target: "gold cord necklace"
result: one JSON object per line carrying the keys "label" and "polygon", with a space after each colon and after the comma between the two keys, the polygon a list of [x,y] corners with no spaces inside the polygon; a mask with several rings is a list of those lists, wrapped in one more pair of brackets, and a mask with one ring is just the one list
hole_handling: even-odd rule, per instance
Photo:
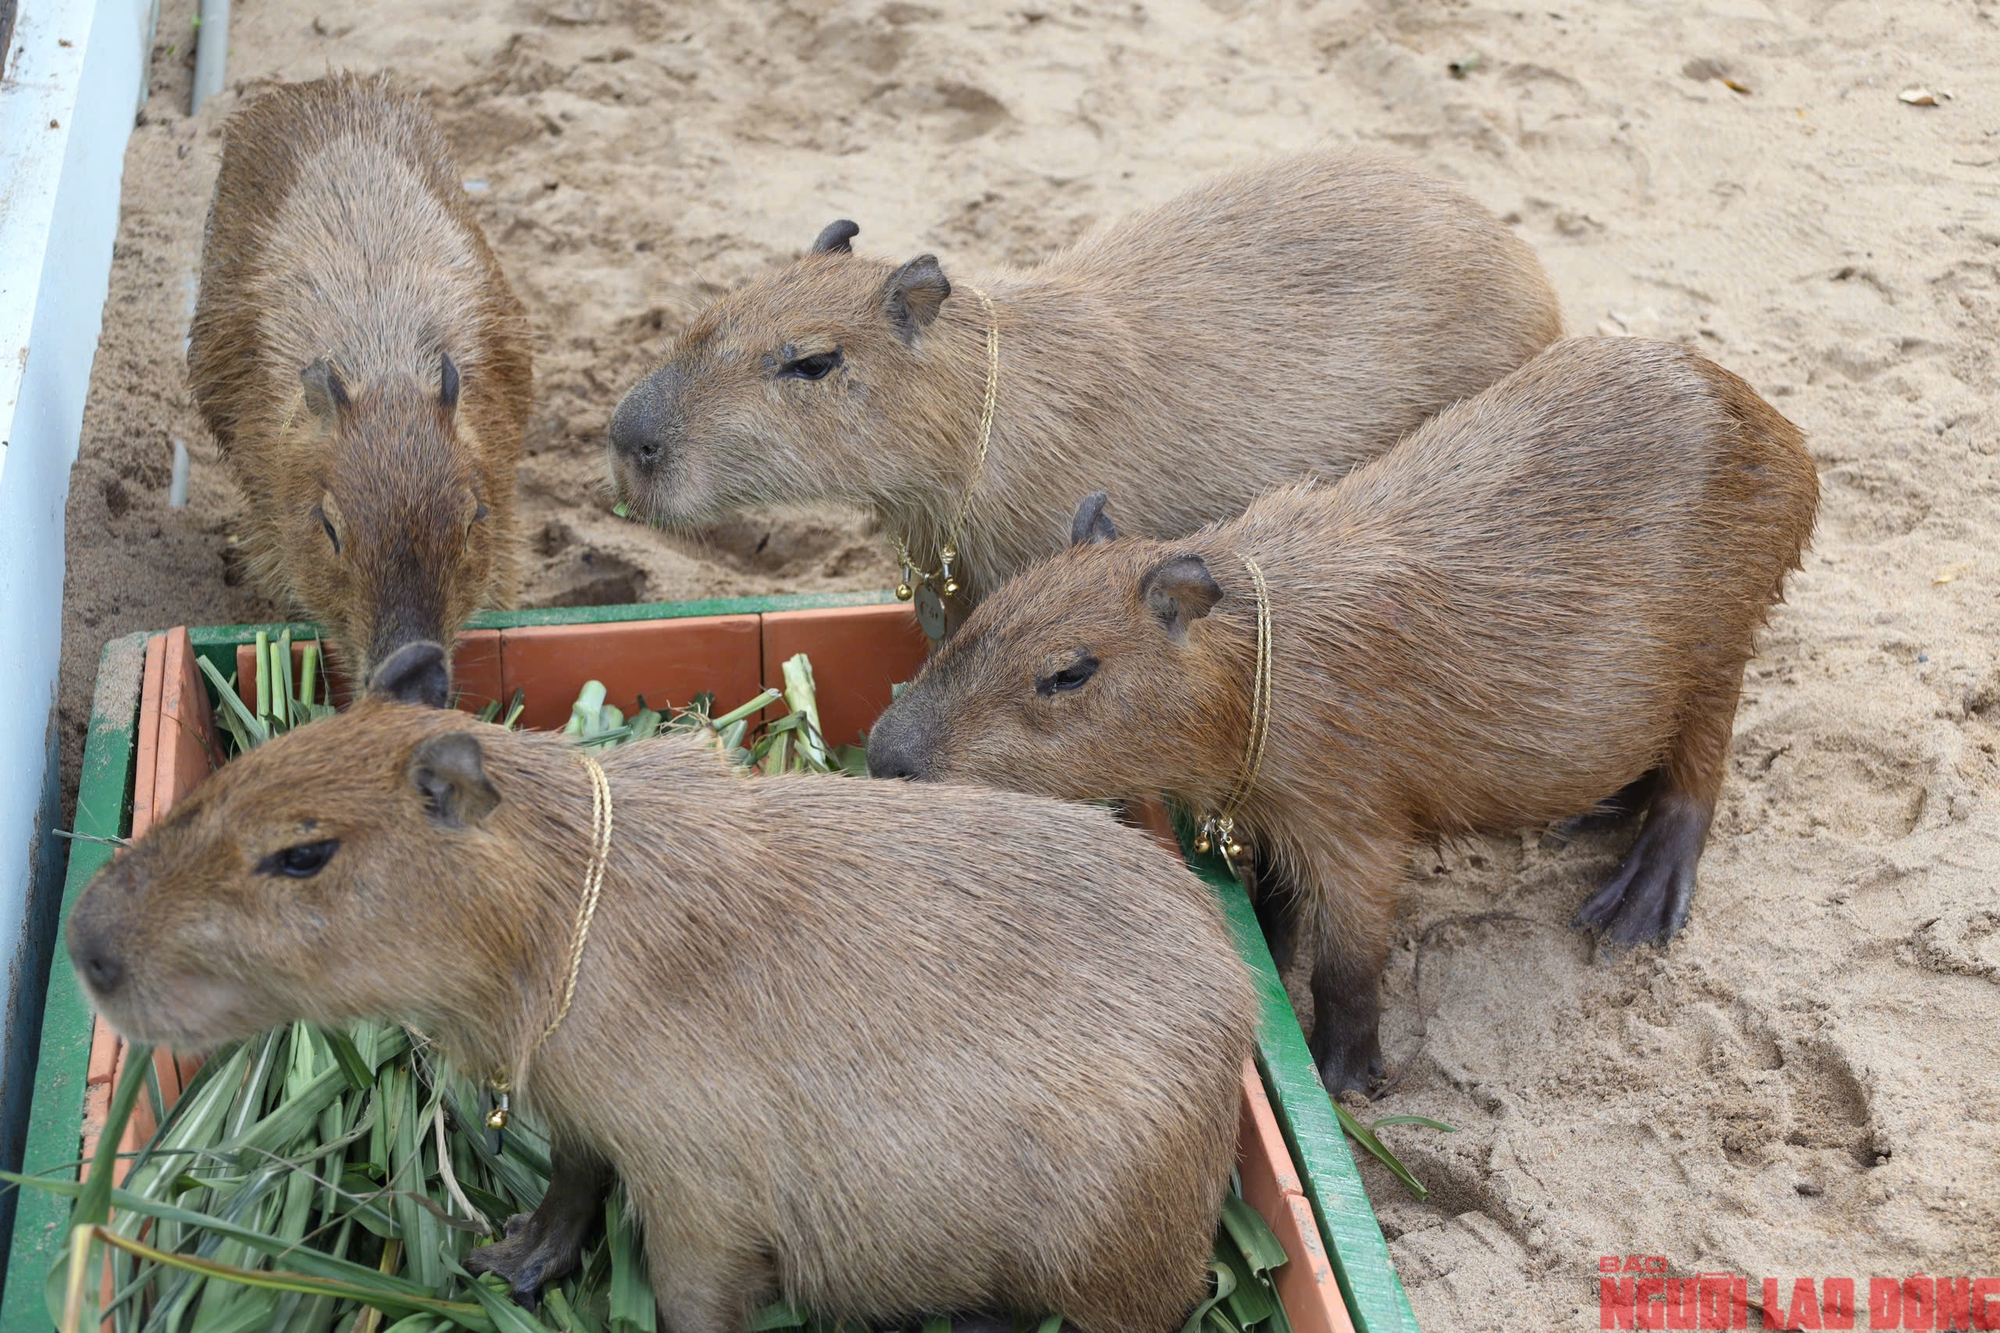
{"label": "gold cord necklace", "polygon": [[[600,897],[613,829],[613,805],[608,781],[595,757],[580,753],[578,758],[591,779],[593,792],[592,847],[584,878],[584,888],[575,923],[566,980],[557,1012],[529,1050],[530,1061],[559,1027],[569,1012],[574,997],[588,935]],[[489,1129],[497,1131],[505,1129],[510,1119],[510,1077],[503,1071],[487,1080],[496,1102],[484,1121]]]}
{"label": "gold cord necklace", "polygon": [[1267,584],[1258,563],[1247,555],[1242,559],[1252,578],[1257,599],[1257,649],[1248,742],[1244,766],[1236,786],[1219,813],[1208,817],[1199,828],[1193,848],[1199,854],[1218,846],[1232,873],[1241,879],[1246,848],[1235,832],[1235,817],[1254,786],[1264,752],[1269,723],[1271,676],[1270,616]]}
{"label": "gold cord necklace", "polygon": [[930,571],[917,565],[904,538],[891,533],[891,539],[902,567],[902,580],[895,591],[899,601],[913,601],[920,624],[932,641],[941,641],[946,627],[945,600],[957,596],[963,586],[953,569],[973,493],[984,471],[997,397],[999,366],[999,333],[992,303],[985,290],[966,284],[982,305],[987,321],[987,378],[978,435],[977,459],[939,553],[940,568]]}

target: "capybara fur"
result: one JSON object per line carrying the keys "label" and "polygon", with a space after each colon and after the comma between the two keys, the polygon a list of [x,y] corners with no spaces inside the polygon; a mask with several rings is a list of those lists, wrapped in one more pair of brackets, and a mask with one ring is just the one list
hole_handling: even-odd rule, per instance
{"label": "capybara fur", "polygon": [[[269,594],[321,622],[356,682],[404,642],[451,644],[470,612],[512,604],[520,576],[515,507],[516,471],[533,392],[528,323],[466,201],[449,147],[423,104],[378,80],[342,74],[267,91],[228,121],[188,351],[191,390],[244,496],[243,550],[250,570]],[[442,672],[423,684],[423,701],[443,704],[449,683]]]}
{"label": "capybara fur", "polygon": [[[1383,451],[1433,413],[1490,385],[1561,335],[1559,301],[1529,248],[1461,190],[1378,158],[1328,149],[1215,178],[1033,267],[949,278],[929,254],[900,265],[852,253],[853,223],[832,223],[807,256],[722,298],[675,339],[664,364],[625,396],[610,425],[613,483],[647,518],[686,526],[747,504],[831,498],[873,510],[921,563],[933,560],[969,487],[959,605],[968,606],[1028,564],[1062,548],[1078,494],[1110,490],[1126,532],[1172,539],[1237,513],[1266,490],[1308,477],[1332,479]],[[986,467],[974,466],[988,372],[988,318],[972,286],[989,293],[1000,335],[997,401]]]}
{"label": "capybara fur", "polygon": [[126,1036],[194,1050],[292,1020],[338,1023],[365,1016],[410,1022],[467,1074],[503,1069],[556,1138],[615,1167],[641,1219],[663,1326],[679,1333],[736,1333],[759,1304],[780,1297],[829,1317],[885,1320],[956,1311],[1066,1315],[1080,1330],[1169,1333],[1205,1293],[1211,1242],[1234,1154],[1242,1069],[1254,1035],[1253,993],[1209,890],[1147,837],[1100,810],[979,788],[923,790],[825,776],[741,777],[697,738],[670,737],[604,752],[614,827],[603,885],[567,1020],[529,1057],[560,1001],[592,838],[592,785],[571,742],[375,697],[236,758],[87,886],[68,924],[69,952],[99,1009]]}
{"label": "capybara fur", "polygon": [[1669,938],[1684,924],[1724,767],[1745,662],[1812,530],[1819,484],[1799,431],[1735,376],[1682,347],[1647,340],[1565,341],[1333,486],[1286,488],[1256,502],[1241,518],[1176,542],[1118,538],[1097,495],[1076,516],[1078,544],[1004,587],[939,650],[870,732],[869,762],[876,775],[1001,785],[1070,798],[1166,794],[1199,814],[1219,813],[1244,770],[1258,639],[1251,557],[1268,579],[1271,671],[1268,745],[1238,820],[1270,881],[1292,893],[1294,940],[1310,973],[1312,1047],[1329,1090],[1363,1087],[1380,1071],[1376,997],[1398,885],[1420,840],[1548,823],[1619,799],[1646,812],[1624,863],[1584,907],[1579,920],[1622,942]]}

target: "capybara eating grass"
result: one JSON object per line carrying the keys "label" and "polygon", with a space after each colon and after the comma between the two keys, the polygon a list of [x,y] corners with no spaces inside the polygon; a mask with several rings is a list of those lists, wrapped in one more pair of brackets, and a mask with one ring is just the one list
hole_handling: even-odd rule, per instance
{"label": "capybara eating grass", "polygon": [[1254,1035],[1253,993],[1213,898],[1182,864],[1101,810],[985,789],[922,791],[831,777],[742,778],[699,739],[667,737],[602,753],[613,819],[601,890],[566,1018],[535,1047],[561,1002],[593,838],[593,783],[570,742],[373,697],[228,763],[86,887],[67,925],[70,955],[100,1011],[126,1036],[192,1051],[295,1019],[331,1024],[366,1016],[410,1022],[467,1074],[502,1071],[552,1131],[559,1167],[542,1210],[467,1262],[503,1274],[524,1299],[571,1266],[614,1168],[640,1215],[663,1326],[679,1333],[739,1333],[752,1310],[779,1296],[830,1319],[1060,1312],[1085,1333],[1171,1333],[1206,1292],[1213,1233],[1234,1157],[1242,1067]]}
{"label": "capybara eating grass", "polygon": [[1098,494],[1075,515],[1076,545],[1016,579],[981,605],[880,719],[868,740],[875,775],[992,784],[1072,798],[1166,794],[1201,815],[1220,811],[1245,773],[1258,645],[1253,559],[1268,585],[1270,668],[1267,743],[1236,819],[1260,865],[1293,894],[1297,945],[1310,963],[1312,1048],[1330,1091],[1364,1087],[1380,1069],[1376,997],[1398,885],[1419,840],[1546,823],[1615,802],[1646,810],[1635,843],[1578,918],[1618,942],[1669,938],[1684,925],[1723,772],[1744,666],[1812,531],[1819,484],[1799,431],[1738,378],[1687,349],[1654,341],[1566,341],[1334,485],[1288,487],[1258,501],[1240,518],[1174,542],[1117,538]]}
{"label": "capybara eating grass", "polygon": [[[754,503],[831,499],[868,507],[926,570],[954,536],[961,556],[952,618],[1025,566],[1062,548],[1077,495],[1107,488],[1128,533],[1172,539],[1239,512],[1260,493],[1305,478],[1333,479],[1383,451],[1433,413],[1494,383],[1561,335],[1559,301],[1529,248],[1461,190],[1378,158],[1328,149],[1221,176],[1029,268],[950,278],[933,255],[897,264],[852,253],[853,222],[830,224],[807,256],[720,299],[675,339],[664,364],[625,396],[611,422],[608,451],[615,486],[645,518],[687,526]],[[998,326],[998,369],[988,457],[979,465],[978,440],[989,376],[989,326]],[[950,531],[963,502],[964,531]]]}
{"label": "capybara eating grass", "polygon": [[[228,121],[187,354],[192,392],[245,498],[243,545],[249,569],[269,594],[328,626],[335,649],[357,682],[402,644],[429,641],[449,647],[470,612],[512,603],[520,574],[514,476],[532,396],[528,324],[464,197],[449,147],[421,101],[394,92],[385,80],[342,75],[273,88]],[[450,683],[443,667],[433,678],[412,682],[415,701],[446,703]]]}

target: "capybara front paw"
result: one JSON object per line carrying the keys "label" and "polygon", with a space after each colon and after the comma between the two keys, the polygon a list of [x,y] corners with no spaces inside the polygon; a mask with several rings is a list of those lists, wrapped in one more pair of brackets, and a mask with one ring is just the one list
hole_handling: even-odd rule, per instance
{"label": "capybara front paw", "polygon": [[1655,803],[1631,849],[1618,868],[1580,909],[1573,924],[1598,931],[1606,938],[1621,944],[1668,940],[1686,924],[1696,881],[1696,869],[1709,822],[1707,812],[1685,803]]}
{"label": "capybara front paw", "polygon": [[542,1288],[563,1278],[576,1269],[580,1256],[580,1246],[574,1239],[538,1234],[531,1214],[517,1214],[507,1220],[504,1240],[473,1249],[466,1255],[462,1266],[474,1276],[490,1271],[504,1279],[515,1302],[531,1311],[540,1308]]}

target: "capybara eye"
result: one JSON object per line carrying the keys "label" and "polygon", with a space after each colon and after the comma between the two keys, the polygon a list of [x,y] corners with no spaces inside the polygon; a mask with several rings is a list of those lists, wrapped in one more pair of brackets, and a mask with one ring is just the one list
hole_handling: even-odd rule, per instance
{"label": "capybara eye", "polygon": [[1094,655],[1084,654],[1066,668],[1037,680],[1036,691],[1043,696],[1075,690],[1087,683],[1099,669],[1099,661]]}
{"label": "capybara eye", "polygon": [[334,527],[323,511],[315,510],[315,516],[317,516],[336,555],[341,552],[341,543],[338,535]]}
{"label": "capybara eye", "polygon": [[293,846],[267,856],[258,866],[259,873],[296,878],[309,878],[317,874],[329,861],[339,846],[338,840],[325,840],[318,842]]}
{"label": "capybara eye", "polygon": [[837,348],[832,351],[794,359],[785,363],[779,372],[782,377],[790,377],[812,380],[821,380],[842,362],[842,352]]}

